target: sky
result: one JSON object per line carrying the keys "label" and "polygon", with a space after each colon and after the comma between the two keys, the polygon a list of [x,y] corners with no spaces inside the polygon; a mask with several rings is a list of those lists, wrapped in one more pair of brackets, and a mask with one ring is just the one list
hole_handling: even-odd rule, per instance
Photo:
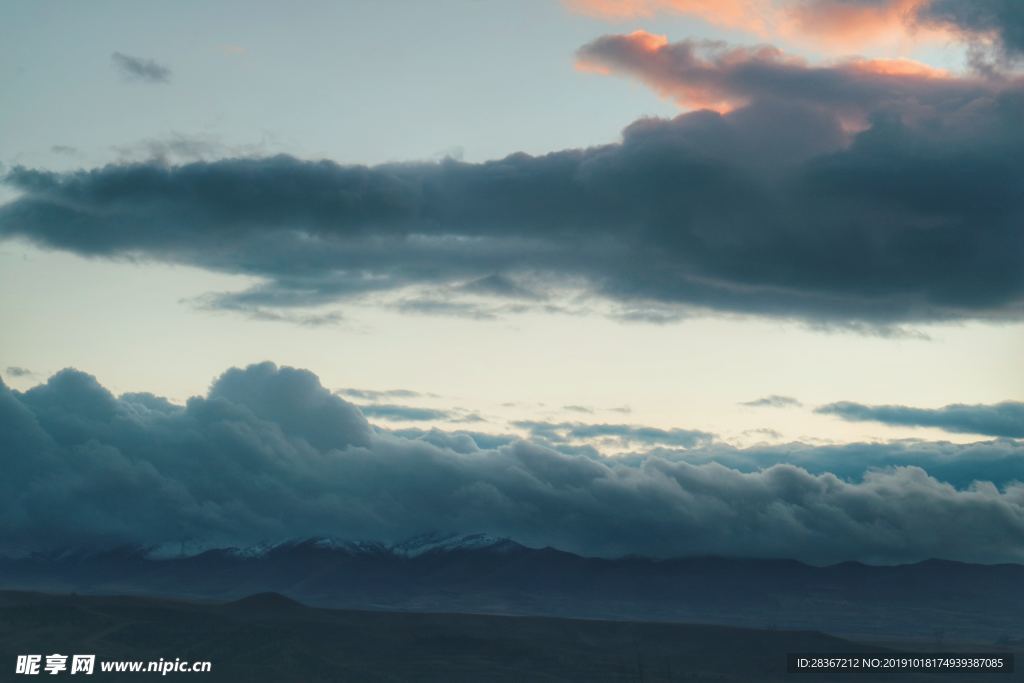
{"label": "sky", "polygon": [[[979,561],[1024,561],[1024,505],[1020,451],[1024,430],[1024,206],[1021,202],[1024,12],[1010,0],[538,0],[529,2],[77,3],[12,3],[0,8],[0,71],[6,91],[0,115],[0,360],[8,457],[16,466],[4,522],[19,549],[76,535],[157,543],[188,537],[234,544],[310,533],[398,538],[419,531],[486,531],[590,553],[714,553],[889,562],[940,555]],[[45,514],[21,492],[44,481],[53,510],[88,510],[79,516]],[[129,524],[140,489],[162,492],[151,517]],[[114,510],[104,499],[112,481],[133,492]],[[949,529],[913,540],[928,519],[945,515]],[[198,452],[217,462],[206,473],[184,464]],[[976,528],[974,545],[945,535]],[[266,508],[289,509],[289,523]]]}

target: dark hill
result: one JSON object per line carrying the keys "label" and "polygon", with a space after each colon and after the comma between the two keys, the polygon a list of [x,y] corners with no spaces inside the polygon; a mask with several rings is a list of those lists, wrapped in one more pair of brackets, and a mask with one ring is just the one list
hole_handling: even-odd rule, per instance
{"label": "dark hill", "polygon": [[[800,677],[785,673],[786,652],[876,652],[881,649],[815,632],[773,631],[703,625],[499,616],[377,612],[297,608],[284,596],[254,596],[241,602],[247,605],[288,605],[288,610],[265,610],[257,614],[239,608],[239,602],[224,605],[149,599],[140,597],[116,598],[0,592],[0,659],[11,664],[19,653],[94,653],[97,657],[97,672],[88,681],[121,681],[132,677],[125,674],[101,674],[99,667],[104,660],[207,660],[213,663],[210,674],[170,674],[168,680],[191,679],[213,682],[446,681],[631,681],[704,683],[851,680],[850,675]],[[870,679],[908,682],[973,680],[952,675],[932,676],[901,674]],[[996,674],[1000,681],[1022,680],[1019,675]]]}
{"label": "dark hill", "polygon": [[780,559],[688,558],[661,560],[639,557],[612,559],[588,558],[550,548],[531,549],[503,539],[475,535],[466,537],[429,537],[392,546],[314,539],[248,549],[215,549],[188,556],[160,558],[143,548],[67,552],[0,560],[0,588],[99,594],[138,594],[221,601],[245,599],[235,609],[297,609],[298,603],[319,607],[403,611],[473,613],[708,623],[766,629],[817,630],[859,639],[907,639],[940,644],[945,641],[1006,642],[1024,639],[1024,565],[976,565],[936,560],[901,566],[873,566],[850,562],[822,568]]}

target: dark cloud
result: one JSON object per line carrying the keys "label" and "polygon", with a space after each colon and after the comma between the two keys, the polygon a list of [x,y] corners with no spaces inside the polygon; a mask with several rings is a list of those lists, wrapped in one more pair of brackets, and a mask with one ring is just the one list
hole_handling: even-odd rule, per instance
{"label": "dark cloud", "polygon": [[1010,60],[1017,60],[1024,56],[1024,4],[1016,0],[928,0],[921,3],[915,14],[916,19],[923,23],[951,28],[964,34],[969,40],[984,39],[993,41],[1000,57]]}
{"label": "dark cloud", "polygon": [[507,446],[519,441],[518,437],[506,434],[496,434],[463,430],[451,431],[434,428],[426,430],[416,428],[395,429],[391,433],[399,437],[426,442],[438,447],[460,453],[468,454],[483,450],[491,450]]}
{"label": "dark cloud", "polygon": [[36,374],[26,368],[18,366],[8,366],[6,369],[6,374],[11,377],[17,378],[30,377]]}
{"label": "dark cloud", "polygon": [[152,60],[127,55],[120,52],[114,52],[111,56],[114,67],[125,77],[134,80],[152,83],[164,83],[169,82],[171,75],[171,69]]}
{"label": "dark cloud", "polygon": [[760,398],[739,404],[750,407],[766,407],[779,408],[798,407],[803,406],[801,402],[793,397],[777,395],[771,395]]}
{"label": "dark cloud", "polygon": [[[966,447],[944,444],[927,446],[942,452],[930,455],[919,445],[853,445],[834,460],[861,471],[849,479],[789,463],[770,464],[765,452],[785,460],[785,449],[750,452],[721,448],[617,458],[567,454],[530,443],[467,433],[373,431],[357,409],[323,388],[310,372],[264,364],[226,371],[205,395],[180,406],[150,394],[112,395],[90,376],[69,368],[27,392],[12,391],[0,383],[0,452],[5,476],[0,479],[0,547],[7,552],[106,542],[241,544],[301,536],[397,540],[427,531],[480,531],[589,554],[786,556],[819,563],[851,559],[880,562],[912,561],[934,556],[971,561],[1024,561],[1024,488],[1021,484],[953,486],[928,474],[933,461],[985,473],[990,461],[975,462],[978,450],[1003,452],[1004,466],[1020,468],[1020,445],[1012,442]],[[856,456],[858,448],[889,466],[868,469]],[[814,461],[813,448],[790,446],[792,458]],[[742,469],[720,462],[730,458],[762,463]],[[909,452],[924,465],[899,465]]]}
{"label": "dark cloud", "polygon": [[[754,473],[776,465],[793,465],[816,475],[832,474],[847,481],[862,482],[872,471],[889,471],[899,468],[919,468],[938,481],[965,491],[977,486],[980,481],[1002,488],[1019,486],[1024,480],[1024,443],[1009,439],[963,444],[906,439],[882,443],[857,443],[833,445],[811,445],[800,443],[755,446],[741,449],[719,442],[710,445],[683,450],[660,448],[633,455],[621,455],[616,457],[637,466],[652,456],[696,465],[715,463],[743,472]],[[776,440],[780,435],[768,428],[745,432],[749,434],[759,433]]]}
{"label": "dark cloud", "polygon": [[927,409],[896,405],[874,406],[851,402],[837,402],[817,408],[815,412],[837,416],[847,421],[870,421],[893,425],[936,428],[951,432],[1014,438],[1024,438],[1024,402],[1005,401],[1001,403],[986,405],[974,405],[954,404],[935,409]]}
{"label": "dark cloud", "polygon": [[204,301],[207,306],[270,311],[373,296],[405,311],[487,319],[524,310],[572,311],[531,298],[538,293],[572,302],[610,302],[609,316],[668,323],[692,312],[718,311],[800,319],[813,325],[861,331],[892,331],[917,322],[966,319],[1021,319],[1024,309],[1024,201],[1019,179],[1024,176],[1024,88],[1017,82],[888,72],[876,61],[813,68],[769,48],[734,50],[695,43],[637,46],[635,36],[608,36],[581,49],[585,59],[638,76],[667,91],[733,102],[732,112],[695,111],[670,120],[643,119],[629,126],[617,144],[473,164],[450,160],[365,167],[287,158],[236,158],[184,164],[129,163],[64,174],[15,167],[6,179],[21,196],[0,208],[0,235],[90,256],[147,258],[262,278],[251,290],[213,295]]}

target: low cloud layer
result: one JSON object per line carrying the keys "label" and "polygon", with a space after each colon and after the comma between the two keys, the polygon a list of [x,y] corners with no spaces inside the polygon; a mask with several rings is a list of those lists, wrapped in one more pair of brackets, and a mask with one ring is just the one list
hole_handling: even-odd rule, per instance
{"label": "low cloud layer", "polygon": [[873,406],[852,402],[838,402],[819,407],[815,412],[836,416],[849,421],[867,421],[899,426],[930,427],[952,432],[1014,438],[1024,438],[1024,402],[1009,401],[990,405],[976,405],[954,404],[935,409],[927,409],[898,405]]}
{"label": "low cloud layer", "polygon": [[118,52],[114,52],[111,56],[113,66],[126,78],[132,80],[151,83],[164,83],[169,82],[171,75],[171,69],[152,60],[129,55]]}
{"label": "low cloud layer", "polygon": [[[1024,561],[1024,487],[1021,483],[952,485],[929,474],[930,465],[954,462],[967,469],[979,447],[1019,463],[1019,445],[1007,442],[978,446],[850,446],[875,451],[874,461],[887,464],[842,477],[807,464],[788,464],[785,449],[746,452],[719,446],[622,458],[576,455],[509,438],[479,443],[468,433],[376,431],[357,409],[322,387],[313,373],[266,364],[226,371],[206,393],[179,407],[148,393],[112,395],[90,376],[69,368],[24,393],[0,385],[0,451],[5,476],[0,480],[0,543],[5,552],[94,543],[191,541],[236,544],[303,536],[396,540],[424,531],[482,531],[589,554],[785,556],[821,563],[850,559],[893,563],[935,557],[980,561]],[[792,458],[815,461],[808,447],[792,446]],[[985,467],[977,467],[971,479],[985,479]],[[750,462],[734,466],[718,461],[729,458]],[[858,467],[852,451],[846,467]],[[921,465],[900,464],[913,456]],[[762,454],[774,451],[777,465]]]}
{"label": "low cloud layer", "polygon": [[1024,128],[1024,86],[1013,78],[950,77],[908,62],[860,61],[815,68],[769,47],[737,48],[637,34],[603,37],[580,49],[580,60],[598,69],[635,76],[681,101],[720,108],[687,113],[671,120],[641,119],[626,128],[619,143],[536,156],[518,154],[486,163],[441,162],[350,166],[287,157],[226,159],[182,164],[124,163],[65,174],[15,167],[5,180],[21,196],[0,208],[0,235],[93,257],[149,259],[256,277],[261,282],[248,290],[203,296],[200,305],[293,321],[292,310],[366,298],[409,312],[488,318],[532,309],[567,314],[602,308],[619,319],[670,322],[695,312],[727,312],[803,320],[813,325],[886,332],[929,320],[1024,319]]}

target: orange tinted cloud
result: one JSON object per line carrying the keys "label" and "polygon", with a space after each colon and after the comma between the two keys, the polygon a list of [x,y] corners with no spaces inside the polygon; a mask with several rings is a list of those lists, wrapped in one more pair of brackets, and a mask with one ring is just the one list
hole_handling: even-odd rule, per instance
{"label": "orange tinted cloud", "polygon": [[581,13],[611,19],[625,19],[651,16],[659,12],[671,12],[696,16],[718,26],[750,31],[758,34],[767,35],[771,26],[771,17],[775,13],[771,2],[767,0],[563,0],[571,10]]}
{"label": "orange tinted cloud", "polygon": [[947,39],[951,34],[933,27],[923,28],[916,19],[918,11],[927,0],[879,0],[872,2],[853,0],[565,0],[568,7],[574,11],[612,19],[647,17],[659,12],[670,12],[697,17],[715,25],[748,31],[762,37],[773,37],[802,42],[809,42],[833,52],[854,51],[875,46],[888,45],[903,51],[921,40]]}
{"label": "orange tinted cloud", "polygon": [[[685,108],[707,109],[725,113],[744,103],[745,98],[735,96],[719,86],[714,79],[705,77],[717,67],[700,56],[690,43],[670,45],[666,37],[639,30],[623,36],[606,36],[582,48],[577,54],[576,67],[583,71],[608,75],[617,72],[635,76],[656,90],[660,95],[673,99]],[[725,53],[718,56],[725,61],[743,59],[738,55]]]}
{"label": "orange tinted cloud", "polygon": [[686,109],[711,109],[722,113],[759,101],[783,101],[825,108],[832,112],[851,130],[862,127],[868,112],[895,107],[907,116],[918,116],[944,100],[989,87],[977,79],[952,76],[945,71],[908,59],[854,59],[817,67],[771,46],[731,48],[717,42],[691,40],[669,43],[664,36],[637,31],[627,35],[605,35],[583,46],[577,53],[579,67],[588,71],[633,76]]}
{"label": "orange tinted cloud", "polygon": [[893,59],[855,60],[848,62],[848,66],[853,69],[868,73],[893,76],[915,76],[929,78],[950,78],[950,74],[947,70],[936,68],[914,60],[901,58]]}
{"label": "orange tinted cloud", "polygon": [[883,0],[876,2],[858,2],[854,0],[806,0],[796,3],[789,3],[780,27],[780,34],[790,37],[800,36],[829,43],[836,50],[855,50],[874,45],[893,45],[907,50],[911,43],[949,38],[948,32],[931,27],[925,28],[917,19],[918,11],[928,0]]}

